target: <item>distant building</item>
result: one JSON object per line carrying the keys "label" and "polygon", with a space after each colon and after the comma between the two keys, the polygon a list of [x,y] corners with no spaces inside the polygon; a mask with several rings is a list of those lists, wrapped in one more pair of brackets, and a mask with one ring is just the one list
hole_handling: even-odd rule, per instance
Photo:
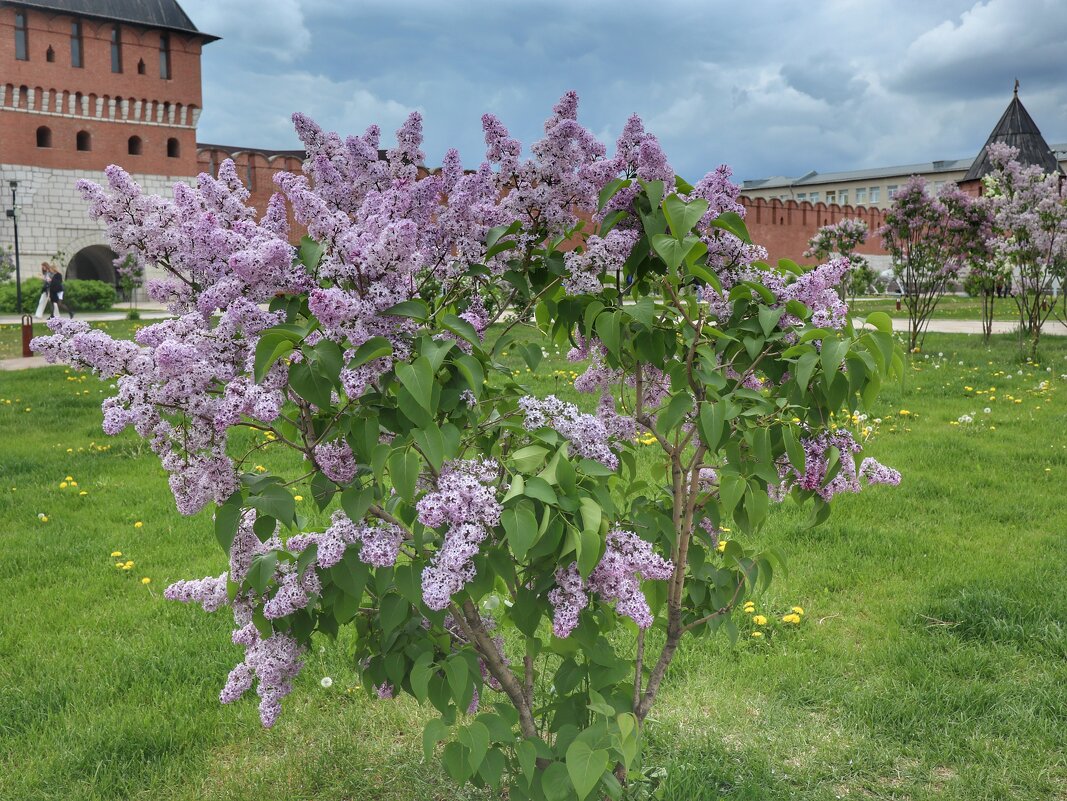
{"label": "distant building", "polygon": [[[304,151],[275,151],[252,148],[197,144],[196,129],[202,108],[200,59],[203,46],[220,38],[200,31],[175,0],[0,0],[0,209],[11,206],[10,180],[18,181],[19,231],[24,277],[36,274],[39,262],[59,257],[67,278],[93,278],[117,284],[113,261],[117,257],[105,241],[102,227],[88,217],[86,205],[74,187],[79,178],[101,181],[103,168],[113,163],[123,166],[150,193],[168,194],[175,181],[192,182],[201,170],[215,175],[222,159],[233,158],[257,208],[264,210],[273,189],[273,175],[280,170],[300,172]],[[0,215],[0,242],[11,243],[11,223]]]}
{"label": "distant building", "polygon": [[1048,172],[1067,169],[1067,143],[1049,146],[1020,100],[1017,86],[1013,97],[979,154],[969,159],[947,160],[843,172],[825,173],[810,172],[795,178],[780,176],[742,182],[742,201],[748,211],[747,221],[755,241],[766,244],[772,258],[789,258],[800,260],[810,238],[820,226],[847,218],[858,218],[867,221],[872,233],[858,251],[868,256],[876,268],[889,267],[889,258],[874,232],[882,223],[882,216],[897,188],[913,175],[921,176],[936,189],[949,182],[958,183],[964,190],[979,194],[979,181],[990,169],[985,149],[993,142],[1002,142],[1019,148],[1019,160],[1028,164],[1038,164]]}

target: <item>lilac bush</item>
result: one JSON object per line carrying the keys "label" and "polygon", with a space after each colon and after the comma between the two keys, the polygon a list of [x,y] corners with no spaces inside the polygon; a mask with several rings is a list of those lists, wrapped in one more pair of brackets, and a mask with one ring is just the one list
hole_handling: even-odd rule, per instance
{"label": "lilac bush", "polygon": [[909,321],[909,349],[914,350],[922,345],[928,323],[940,300],[968,263],[980,259],[992,230],[987,204],[962,192],[955,184],[946,184],[935,194],[930,193],[924,179],[913,175],[894,195],[892,204],[886,212],[880,233],[885,247],[893,258],[893,268],[900,286]]}
{"label": "lilac bush", "polygon": [[[104,427],[111,434],[131,426],[159,455],[181,514],[214,507],[216,535],[230,560],[222,575],[171,585],[166,597],[233,612],[235,643],[246,649],[219,696],[230,703],[256,688],[263,726],[275,725],[313,637],[355,629],[355,659],[368,692],[385,699],[406,692],[439,711],[422,736],[428,759],[438,752],[452,779],[507,791],[511,799],[619,798],[639,767],[643,729],[683,636],[737,631],[731,613],[770,580],[774,557],[741,544],[769,519],[771,498],[810,504],[817,523],[837,493],[900,480],[833,423],[834,413],[867,405],[902,363],[884,314],[854,328],[836,288],[849,263],[841,258],[807,271],[788,261],[772,266],[749,237],[728,168],[719,168],[693,186],[676,177],[657,141],[635,116],[626,123],[612,156],[577,120],[577,97],[569,92],[554,109],[529,159],[497,118],[485,115],[486,161],[467,172],[451,150],[439,171],[421,171],[421,119],[412,114],[382,160],[378,128],[345,140],[297,114],[295,124],[309,154],[302,175],[279,175],[279,191],[260,217],[229,162],[168,198],[146,196],[121,168],[107,169],[108,186],[80,185],[119,255],[160,265],[168,277],[146,287],[177,316],[141,329],[135,342],[118,342],[78,321],[58,321],[33,344],[50,359],[93,370],[118,388],[104,404]],[[503,356],[520,357],[535,374],[549,345],[589,363],[574,388],[592,396],[585,407],[533,393]],[[264,448],[293,451],[300,467],[285,477],[251,467]],[[295,487],[309,493],[329,525],[317,526],[296,511]],[[309,232],[298,247],[288,243],[287,207]],[[257,447],[240,453],[235,432],[254,432]],[[719,533],[728,523],[739,534],[720,544]]]}
{"label": "lilac bush", "polygon": [[[1011,278],[1014,298],[1019,311],[1021,332],[1028,338],[1030,357],[1035,357],[1044,324],[1055,308],[1055,294],[1062,291],[1067,272],[1067,201],[1062,174],[1046,174],[1037,165],[1023,166],[1016,159],[1018,149],[999,143],[993,143],[988,152],[993,169],[983,180],[985,191],[990,199],[994,228],[987,240],[995,260],[1004,265]],[[1064,319],[1067,320],[1067,301],[1063,301]]]}
{"label": "lilac bush", "polygon": [[876,277],[866,258],[855,252],[857,247],[866,242],[868,227],[864,220],[847,218],[836,223],[821,226],[811,238],[805,256],[823,261],[835,255],[845,259],[850,263],[849,271],[839,287],[839,294],[843,301],[847,294],[854,299],[858,295],[865,294]]}

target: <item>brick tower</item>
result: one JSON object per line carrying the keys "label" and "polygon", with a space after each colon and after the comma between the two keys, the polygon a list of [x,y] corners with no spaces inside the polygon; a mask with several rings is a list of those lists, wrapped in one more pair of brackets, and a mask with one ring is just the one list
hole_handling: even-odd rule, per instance
{"label": "brick tower", "polygon": [[[101,171],[109,164],[120,164],[149,192],[166,193],[176,180],[189,180],[198,173],[196,129],[202,106],[200,60],[202,46],[219,38],[200,32],[175,0],[59,0],[0,2],[0,208],[11,207],[10,180],[18,181],[19,230],[24,276],[36,273],[40,261],[56,259],[69,278],[92,278],[114,283],[113,252],[106,246],[100,226],[88,218],[84,202],[73,187],[79,178],[101,181]],[[9,220],[0,216],[0,243],[10,244],[13,230]]]}

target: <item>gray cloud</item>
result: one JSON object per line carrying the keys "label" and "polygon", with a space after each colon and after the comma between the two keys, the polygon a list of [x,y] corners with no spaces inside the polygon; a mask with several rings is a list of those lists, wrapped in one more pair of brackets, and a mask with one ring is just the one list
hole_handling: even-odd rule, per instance
{"label": "gray cloud", "polygon": [[[495,112],[526,145],[541,135],[543,119],[562,92],[574,87],[582,97],[581,120],[611,145],[629,114],[637,111],[663,142],[676,171],[693,179],[725,161],[741,179],[961,157],[976,153],[1010,97],[1011,79],[1021,77],[1025,102],[1050,141],[1067,141],[1067,97],[1060,81],[1051,81],[1054,42],[1067,40],[1054,0],[952,0],[935,4],[918,0],[833,0],[802,4],[781,0],[727,6],[694,0],[553,2],[482,0],[444,3],[414,0],[287,0],[259,5],[259,13],[235,13],[231,3],[187,0],[186,9],[199,26],[227,38],[204,49],[205,108],[199,133],[200,140],[268,147],[296,147],[288,115],[304,110],[329,128],[350,134],[378,122],[388,137],[412,108],[425,113],[427,160],[438,161],[448,146],[458,146],[466,164],[475,166],[483,156],[480,114]],[[1012,52],[1011,60],[993,57],[996,49]]]}

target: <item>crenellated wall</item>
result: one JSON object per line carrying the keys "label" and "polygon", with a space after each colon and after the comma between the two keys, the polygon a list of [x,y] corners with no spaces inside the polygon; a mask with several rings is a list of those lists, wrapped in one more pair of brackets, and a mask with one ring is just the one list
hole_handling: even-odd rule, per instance
{"label": "crenellated wall", "polygon": [[810,239],[822,225],[837,223],[845,219],[858,219],[867,223],[869,231],[866,243],[858,248],[857,252],[866,256],[877,267],[888,263],[889,257],[877,233],[884,221],[884,210],[872,207],[803,202],[761,199],[742,196],[739,200],[746,210],[745,220],[754,242],[767,248],[770,260],[786,258],[803,263],[812,261],[804,257]]}

